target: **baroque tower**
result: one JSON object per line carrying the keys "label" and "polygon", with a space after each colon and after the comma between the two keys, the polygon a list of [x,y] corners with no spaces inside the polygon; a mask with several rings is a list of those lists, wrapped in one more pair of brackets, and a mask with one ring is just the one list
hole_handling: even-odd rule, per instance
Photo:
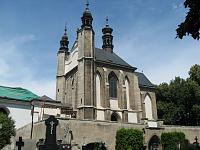
{"label": "baroque tower", "polygon": [[65,98],[65,61],[67,58],[69,54],[68,49],[69,51],[68,44],[69,44],[68,37],[66,32],[67,30],[65,25],[65,30],[64,34],[61,39],[60,42],[60,47],[57,54],[57,73],[56,77],[57,81],[56,86],[57,91],[56,92],[56,100],[59,100],[63,102],[63,101]]}
{"label": "baroque tower", "polygon": [[78,98],[77,96],[78,104],[79,115],[81,118],[88,119],[94,119],[94,82],[93,84],[94,78],[94,33],[92,25],[93,18],[87,3],[87,6],[85,10],[81,19],[82,20],[82,24],[81,29],[78,30],[78,47],[79,51],[78,58]]}
{"label": "baroque tower", "polygon": [[109,26],[108,21],[108,16],[106,19],[106,27],[102,29],[103,37],[102,35],[103,44],[102,48],[106,51],[111,52],[112,54],[114,46],[113,45],[113,36],[112,35],[113,29]]}

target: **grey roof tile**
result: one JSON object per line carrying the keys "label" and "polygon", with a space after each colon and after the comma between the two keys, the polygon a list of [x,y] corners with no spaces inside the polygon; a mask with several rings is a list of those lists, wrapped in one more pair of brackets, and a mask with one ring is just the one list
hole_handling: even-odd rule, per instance
{"label": "grey roof tile", "polygon": [[138,77],[139,86],[143,87],[154,88],[155,88],[155,85],[151,83],[147,77],[142,73],[138,72],[135,72],[135,73]]}
{"label": "grey roof tile", "polygon": [[108,64],[124,67],[129,68],[135,70],[137,69],[134,67],[133,67],[126,62],[113,52],[114,53],[108,52],[102,49],[97,48],[96,47],[95,52],[96,61],[99,62],[110,63]]}

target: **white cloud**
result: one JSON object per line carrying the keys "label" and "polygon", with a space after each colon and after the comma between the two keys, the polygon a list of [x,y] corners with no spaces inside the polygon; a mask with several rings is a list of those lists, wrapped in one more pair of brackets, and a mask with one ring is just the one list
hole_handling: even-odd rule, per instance
{"label": "white cloud", "polygon": [[6,74],[8,74],[10,69],[9,66],[4,60],[0,59],[0,76],[6,76]]}
{"label": "white cloud", "polygon": [[4,86],[19,87],[25,88],[40,96],[45,95],[46,95],[52,98],[55,98],[55,80],[48,80],[34,77],[35,72],[34,69],[29,66],[25,55],[22,52],[24,51],[20,48],[24,46],[23,45],[33,41],[37,39],[36,38],[35,36],[30,34],[30,35],[21,36],[19,37],[15,37],[12,39],[8,40],[4,40],[0,39],[0,85]]}

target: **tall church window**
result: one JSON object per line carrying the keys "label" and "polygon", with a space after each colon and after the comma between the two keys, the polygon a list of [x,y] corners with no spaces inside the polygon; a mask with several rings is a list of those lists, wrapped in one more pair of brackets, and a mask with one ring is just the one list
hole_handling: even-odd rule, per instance
{"label": "tall church window", "polygon": [[110,44],[109,39],[108,37],[106,40],[106,44]]}
{"label": "tall church window", "polygon": [[101,95],[100,97],[101,93],[100,95],[101,91],[100,88],[101,90],[100,77],[100,76],[97,72],[96,77],[96,103],[97,107],[100,107],[101,105]]}
{"label": "tall church window", "polygon": [[146,119],[147,118],[149,119],[147,120],[152,120],[153,118],[152,104],[151,99],[149,95],[146,95],[145,98],[144,102],[145,106]]}
{"label": "tall church window", "polygon": [[111,72],[108,77],[109,83],[109,96],[113,98],[117,98],[117,83],[118,81],[116,75],[112,72]]}
{"label": "tall church window", "polygon": [[126,76],[125,80],[126,94],[127,108],[128,109],[130,109],[130,105],[129,92],[129,82],[127,77]]}

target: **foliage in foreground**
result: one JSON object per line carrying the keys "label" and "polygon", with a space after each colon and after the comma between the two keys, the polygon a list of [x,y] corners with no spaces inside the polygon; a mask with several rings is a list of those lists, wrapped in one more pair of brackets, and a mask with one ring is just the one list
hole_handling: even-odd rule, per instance
{"label": "foliage in foreground", "polygon": [[157,87],[156,94],[157,100],[158,118],[164,120],[164,124],[177,125],[199,125],[200,123],[200,67],[199,65],[195,65],[190,68],[189,75],[190,77],[187,79],[183,79],[179,77],[177,77],[168,84],[167,83],[163,83],[158,86]]}
{"label": "foliage in foreground", "polygon": [[167,133],[162,133],[161,137],[161,141],[163,150],[176,150],[180,148],[181,150],[184,149],[185,135],[184,133],[180,132],[171,132]]}
{"label": "foliage in foreground", "polygon": [[182,36],[190,35],[195,39],[199,40],[200,36],[200,32],[199,34],[200,28],[200,0],[185,0],[184,4],[185,8],[189,10],[186,16],[185,21],[180,24],[176,30],[177,32],[177,37],[181,39],[184,37]]}
{"label": "foliage in foreground", "polygon": [[116,144],[115,149],[118,150],[141,150],[143,147],[143,142],[144,140],[143,136],[143,132],[137,129],[127,129],[123,128],[119,130],[118,129],[116,136]]}
{"label": "foliage in foreground", "polygon": [[106,145],[105,147],[105,143],[101,142],[99,143],[95,143],[94,150],[107,150]]}
{"label": "foliage in foreground", "polygon": [[0,112],[0,123],[2,127],[0,130],[0,149],[1,149],[5,146],[11,143],[10,139],[13,135],[14,137],[15,135],[15,128],[14,121],[10,118],[12,117],[9,117],[6,115]]}

